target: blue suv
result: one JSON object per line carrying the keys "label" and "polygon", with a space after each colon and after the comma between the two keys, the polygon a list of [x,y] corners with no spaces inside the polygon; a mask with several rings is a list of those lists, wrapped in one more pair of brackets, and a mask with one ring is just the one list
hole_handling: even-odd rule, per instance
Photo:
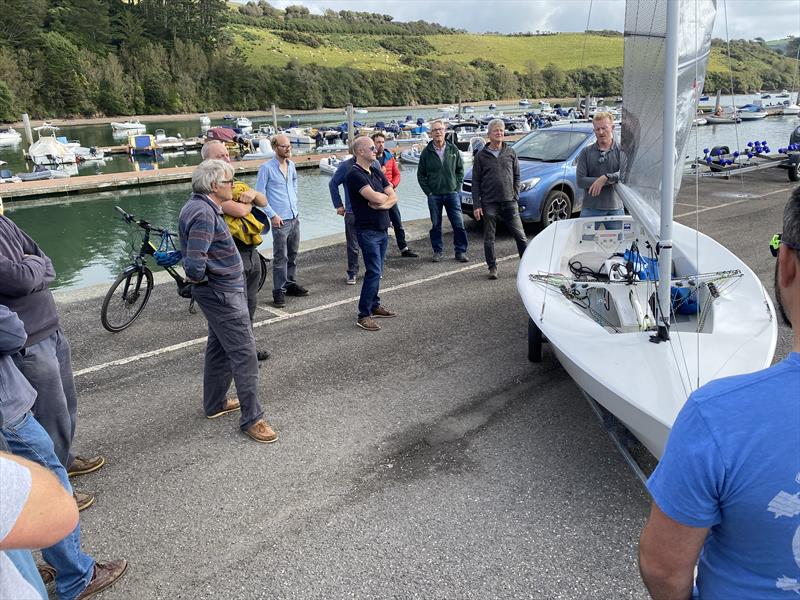
{"label": "blue suv", "polygon": [[[581,210],[584,191],[576,186],[576,163],[578,155],[583,148],[595,142],[595,138],[591,123],[574,123],[535,130],[512,145],[520,161],[520,174],[521,186],[519,204],[521,218],[524,223],[539,223],[542,228],[557,220],[567,219]],[[460,194],[462,212],[474,219],[471,191],[471,170],[466,174]]]}

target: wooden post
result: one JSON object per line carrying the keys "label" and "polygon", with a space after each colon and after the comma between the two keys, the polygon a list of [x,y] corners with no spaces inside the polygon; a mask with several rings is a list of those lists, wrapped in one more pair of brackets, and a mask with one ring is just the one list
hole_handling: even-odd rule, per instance
{"label": "wooden post", "polygon": [[278,131],[276,105],[272,104],[271,108],[272,112],[273,125],[276,135]]}
{"label": "wooden post", "polygon": [[346,108],[347,119],[348,127],[348,149],[352,152],[354,138],[353,119],[353,104],[348,104]]}

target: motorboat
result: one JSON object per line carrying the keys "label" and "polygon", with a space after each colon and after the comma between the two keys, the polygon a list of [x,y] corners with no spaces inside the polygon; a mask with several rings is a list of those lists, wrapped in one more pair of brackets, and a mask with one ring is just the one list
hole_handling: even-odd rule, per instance
{"label": "motorboat", "polygon": [[37,165],[33,172],[20,172],[15,175],[20,181],[37,181],[42,180],[66,178],[70,177],[70,173],[62,169],[50,168]]}
{"label": "motorboat", "polygon": [[155,130],[154,135],[155,140],[157,144],[168,143],[175,143],[183,141],[183,137],[179,134],[176,136],[167,136],[165,130],[160,128]]}
{"label": "motorboat", "polygon": [[282,134],[286,135],[292,144],[313,144],[314,140],[309,129],[297,127],[292,127],[282,131]]}
{"label": "motorboat", "polygon": [[237,128],[244,130],[252,129],[252,123],[250,119],[246,117],[238,117],[235,122]]}
{"label": "motorboat", "polygon": [[465,114],[472,114],[475,112],[475,108],[472,106],[468,105],[463,107],[462,112]]}
{"label": "motorboat", "polygon": [[34,129],[37,131],[38,138],[30,147],[27,154],[28,158],[36,165],[41,166],[61,165],[75,163],[77,159],[73,148],[58,140],[55,135],[58,128],[46,123]]}
{"label": "motorboat", "polygon": [[348,154],[340,158],[334,155],[322,158],[319,162],[319,167],[321,172],[328,175],[333,175],[343,161],[350,159],[353,155]]}
{"label": "motorboat", "polygon": [[147,127],[137,119],[129,119],[128,121],[122,122],[111,122],[111,126],[113,130],[118,131],[145,131]]}
{"label": "motorboat", "polygon": [[157,156],[160,154],[161,150],[160,146],[156,140],[156,136],[151,134],[134,134],[129,136],[128,141],[128,151],[131,156]]}
{"label": "motorboat", "polygon": [[414,144],[409,148],[400,152],[399,159],[400,161],[411,164],[419,164],[421,154],[421,150],[418,144]]}
{"label": "motorboat", "polygon": [[736,114],[742,121],[746,121],[759,120],[764,118],[769,114],[762,106],[754,104],[748,104],[739,108]]}
{"label": "motorboat", "polygon": [[211,120],[209,116],[204,114],[205,115],[200,115],[200,120],[201,126],[208,127],[210,127],[211,123]]}
{"label": "motorboat", "polygon": [[14,145],[20,143],[22,138],[21,134],[12,127],[8,126],[0,127],[0,145]]}
{"label": "motorboat", "polygon": [[241,155],[240,160],[263,160],[274,157],[275,154],[269,139],[265,137],[266,138],[259,138],[258,141],[257,148],[250,152]]}
{"label": "motorboat", "polygon": [[694,90],[703,88],[716,10],[714,0],[676,0],[672,2],[626,2],[623,85],[626,116],[621,125],[622,170],[620,182],[613,187],[630,215],[557,220],[531,240],[518,266],[517,289],[529,316],[529,358],[539,360],[544,338],[559,361],[585,394],[623,424],[656,458],[660,458],[675,418],[691,392],[712,379],[756,371],[771,365],[777,339],[777,318],[769,296],[755,273],[737,256],[710,237],[673,221],[673,209],[682,174],[681,168],[694,114]]}
{"label": "motorboat", "polygon": [[530,101],[526,98],[524,98],[519,100],[519,104],[520,106],[524,106],[526,107],[530,105]]}
{"label": "motorboat", "polygon": [[490,103],[487,108],[489,109],[487,110],[493,111],[497,109],[497,105],[494,103]]}
{"label": "motorboat", "polygon": [[355,108],[353,111],[354,114],[368,114],[368,110],[367,109],[359,108]]}

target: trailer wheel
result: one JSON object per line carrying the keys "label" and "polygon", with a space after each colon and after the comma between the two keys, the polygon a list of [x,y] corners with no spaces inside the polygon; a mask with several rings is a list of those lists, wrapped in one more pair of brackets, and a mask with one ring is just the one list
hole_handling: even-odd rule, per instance
{"label": "trailer wheel", "polygon": [[800,181],[800,160],[799,160],[788,166],[788,177],[790,181],[795,182]]}
{"label": "trailer wheel", "polygon": [[712,158],[717,156],[730,154],[730,150],[728,146],[714,146],[711,150],[710,154]]}
{"label": "trailer wheel", "polygon": [[532,318],[529,317],[528,328],[528,360],[534,363],[538,363],[542,361],[542,349],[543,337],[541,331],[535,323]]}

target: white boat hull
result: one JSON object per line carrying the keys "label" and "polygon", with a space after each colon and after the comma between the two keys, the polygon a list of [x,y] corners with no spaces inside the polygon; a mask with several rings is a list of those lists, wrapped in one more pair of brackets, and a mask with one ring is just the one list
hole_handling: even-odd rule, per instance
{"label": "white boat hull", "polygon": [[[546,273],[569,274],[568,259],[581,252],[600,251],[609,255],[630,246],[630,240],[624,241],[615,250],[584,239],[593,235],[595,218],[555,222],[531,241],[520,263],[517,279],[517,287],[528,313],[547,339],[564,368],[584,391],[618,418],[656,458],[661,456],[672,424],[691,391],[713,379],[759,370],[771,365],[777,338],[777,325],[773,306],[758,278],[740,259],[709,237],[676,223],[673,230],[675,271],[678,277],[738,269],[742,274],[713,304],[702,333],[697,333],[697,322],[688,317],[672,325],[669,342],[656,344],[649,341],[652,331],[615,332],[598,324],[593,317],[564,296],[559,290],[530,280],[529,274]],[[632,290],[640,296],[641,306],[647,307],[648,288],[646,281],[630,287],[621,282],[606,285],[612,291],[610,303],[623,309],[621,298],[627,298]],[[699,267],[693,264],[695,255],[701,256]],[[631,217],[616,218],[631,224]]]}

